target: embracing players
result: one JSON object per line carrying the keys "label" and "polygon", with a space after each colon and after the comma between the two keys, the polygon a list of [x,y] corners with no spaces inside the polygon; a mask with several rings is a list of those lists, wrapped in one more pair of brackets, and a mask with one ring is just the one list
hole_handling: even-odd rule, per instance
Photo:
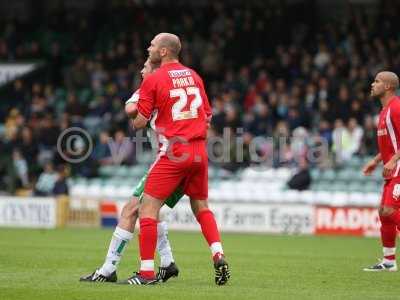
{"label": "embracing players", "polygon": [[377,74],[372,84],[371,95],[380,99],[382,105],[382,109],[380,113],[377,134],[378,140],[379,154],[364,166],[363,173],[368,176],[372,173],[380,162],[384,163],[383,172],[384,183],[381,201],[379,209],[379,215],[381,223],[381,239],[383,247],[383,257],[382,261],[370,267],[364,268],[364,271],[397,271],[397,266],[395,258],[397,228],[400,228],[400,126],[400,99],[395,93],[399,86],[399,77],[394,73],[385,71]]}
{"label": "embracing players", "polygon": [[[146,173],[135,188],[132,199],[123,207],[118,223],[113,234],[105,260],[102,266],[90,274],[80,278],[80,281],[95,282],[117,282],[117,268],[127,245],[132,238],[135,226],[138,216],[138,210],[139,200],[143,193],[144,185],[147,177]],[[170,244],[168,239],[168,235],[167,223],[165,221],[157,223],[157,250],[160,256],[160,264],[159,271],[157,275],[157,280],[167,281],[170,277],[178,275],[179,271],[174,261]],[[133,117],[137,115],[137,102],[139,98],[139,89],[125,102],[125,110],[128,116]],[[172,209],[183,195],[181,187],[178,187],[164,203]],[[155,71],[160,65],[150,63],[148,59],[140,73],[144,79],[151,73]]]}
{"label": "embracing players", "polygon": [[160,144],[159,155],[150,169],[145,185],[143,199],[139,209],[140,235],[139,241],[141,262],[139,272],[127,279],[124,283],[142,285],[156,283],[156,277],[154,269],[154,254],[157,242],[157,221],[160,209],[166,199],[177,187],[182,185],[183,192],[189,196],[192,210],[201,227],[202,232],[209,245],[214,263],[216,284],[221,285],[226,283],[230,276],[228,265],[225,260],[219,232],[214,216],[208,207],[208,159],[206,145],[206,138],[208,122],[211,117],[211,112],[203,82],[195,71],[179,63],[178,59],[181,47],[180,39],[175,35],[168,33],[161,33],[154,37],[148,50],[150,63],[160,63],[160,68],[145,79],[140,88],[138,107],[138,115],[134,121],[134,127],[139,128],[144,128],[153,115],[152,122],[155,128]]}

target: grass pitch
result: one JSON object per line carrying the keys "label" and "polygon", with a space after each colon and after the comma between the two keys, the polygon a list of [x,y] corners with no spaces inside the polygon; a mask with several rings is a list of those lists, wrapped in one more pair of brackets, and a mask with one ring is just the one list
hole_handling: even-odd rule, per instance
{"label": "grass pitch", "polygon": [[[102,264],[112,231],[96,229],[31,230],[19,229],[0,229],[0,300],[29,299],[85,300],[164,299],[206,299],[210,300],[223,299],[363,299],[399,299],[400,273],[366,273],[361,271],[362,267],[374,263],[381,253],[378,239],[368,238],[285,236],[276,236],[241,234],[223,234],[224,249],[231,267],[232,277],[228,285],[220,287],[215,285],[209,251],[200,233],[187,233],[171,232],[169,236],[173,247],[175,258],[181,272],[179,277],[170,279],[167,283],[154,286],[124,286],[112,284],[94,284],[78,282],[80,276],[89,273]],[[137,241],[136,236],[130,244],[120,265],[118,277],[123,280],[138,268]]]}

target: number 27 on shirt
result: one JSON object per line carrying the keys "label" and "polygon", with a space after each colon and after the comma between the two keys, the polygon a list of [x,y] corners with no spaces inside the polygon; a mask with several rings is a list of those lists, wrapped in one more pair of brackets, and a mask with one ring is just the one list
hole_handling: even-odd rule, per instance
{"label": "number 27 on shirt", "polygon": [[[199,88],[195,87],[189,87],[185,88],[179,88],[170,90],[170,98],[178,98],[172,107],[172,117],[173,121],[185,120],[190,119],[194,119],[198,117],[198,109],[202,104],[203,101],[200,92]],[[187,104],[189,96],[194,96],[193,100],[191,101],[189,110],[183,111]]]}

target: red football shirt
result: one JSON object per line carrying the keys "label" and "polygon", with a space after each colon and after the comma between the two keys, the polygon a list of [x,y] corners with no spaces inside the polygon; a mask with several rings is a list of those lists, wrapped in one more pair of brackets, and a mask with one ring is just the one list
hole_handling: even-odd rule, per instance
{"label": "red football shirt", "polygon": [[143,81],[140,87],[138,107],[138,112],[148,119],[152,118],[151,125],[155,129],[161,140],[167,139],[168,140],[174,137],[178,137],[187,142],[197,139],[205,139],[207,132],[207,120],[211,115],[211,110],[205,90],[203,82],[199,75],[193,70],[179,63],[167,63],[151,74]]}
{"label": "red football shirt", "polygon": [[[381,155],[384,164],[388,162],[392,157],[400,148],[400,97],[396,96],[390,99],[388,104],[380,113],[377,134],[379,151]],[[388,179],[399,176],[400,168],[400,161],[398,161],[397,166],[391,175],[384,179]]]}

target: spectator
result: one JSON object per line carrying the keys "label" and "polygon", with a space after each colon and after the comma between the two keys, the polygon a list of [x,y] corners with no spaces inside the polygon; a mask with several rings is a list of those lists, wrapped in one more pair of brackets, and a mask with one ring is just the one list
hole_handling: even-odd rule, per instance
{"label": "spectator", "polygon": [[47,196],[52,194],[57,178],[57,174],[54,172],[54,168],[52,163],[49,162],[44,165],[44,170],[40,175],[36,184],[35,189],[35,195],[42,196]]}
{"label": "spectator", "polygon": [[132,141],[128,138],[125,135],[123,131],[119,129],[115,132],[114,137],[108,144],[109,145],[112,157],[113,163],[118,164],[132,164],[134,161],[134,150]]}
{"label": "spectator", "polygon": [[334,129],[332,135],[332,151],[335,156],[335,162],[340,165],[347,161],[351,158],[352,153],[350,150],[352,146],[350,138],[350,134],[348,130],[344,125],[344,121],[338,118],[335,122]]}
{"label": "spectator", "polygon": [[78,100],[75,93],[71,92],[70,92],[67,97],[67,104],[65,110],[66,114],[67,112],[71,118],[72,123],[76,123],[79,124],[82,120],[82,118],[86,115],[87,111],[87,110],[86,106],[78,102]]}
{"label": "spectator", "polygon": [[312,179],[309,169],[307,161],[303,158],[300,162],[299,167],[297,171],[290,179],[287,184],[290,189],[298,190],[301,191],[309,189],[310,185],[311,185]]}
{"label": "spectator", "polygon": [[363,137],[364,132],[360,125],[358,124],[356,119],[354,118],[350,118],[350,119],[347,126],[350,137],[351,146],[349,148],[350,155],[352,156],[356,154],[359,154]]}
{"label": "spectator", "polygon": [[98,161],[101,165],[105,165],[112,164],[113,162],[112,156],[111,154],[109,142],[110,144],[112,141],[107,131],[102,131],[99,136],[99,140],[95,147],[94,148],[92,155],[94,160]]}
{"label": "spectator", "polygon": [[377,143],[376,130],[377,130],[373,119],[372,116],[368,115],[365,119],[364,124],[364,133],[362,141],[362,152],[363,154],[371,156],[376,155]]}
{"label": "spectator", "polygon": [[21,186],[24,188],[29,188],[30,183],[29,178],[28,170],[28,166],[27,162],[19,150],[15,149],[13,152],[12,156],[13,162],[13,166],[15,170],[15,174],[16,174]]}
{"label": "spectator", "polygon": [[18,141],[18,146],[21,151],[22,155],[26,158],[27,161],[29,166],[30,172],[34,172],[38,169],[37,162],[39,150],[38,147],[38,142],[34,139],[32,131],[29,127],[26,126],[22,128],[21,134]]}
{"label": "spectator", "polygon": [[[177,10],[177,18],[162,21],[163,27],[182,28],[183,58],[204,76],[214,114],[210,131],[219,136],[223,134],[225,126],[236,135],[236,127],[244,126],[243,137],[247,148],[254,138],[272,135],[277,139],[294,135],[297,129],[304,127],[309,137],[315,134],[327,140],[337,158],[343,161],[358,153],[372,154],[376,150],[375,129],[372,119],[364,114],[376,115],[381,107],[367,95],[371,80],[377,71],[385,67],[400,72],[400,42],[393,38],[372,38],[375,32],[386,32],[394,37],[397,29],[394,18],[386,18],[388,13],[382,6],[377,13],[378,17],[362,18],[358,11],[339,23],[328,21],[321,26],[321,20],[314,20],[316,26],[310,26],[290,17],[291,4],[280,4],[280,18],[270,18],[266,24],[259,12],[270,10],[267,1],[256,5],[247,4],[243,14],[241,4],[236,8],[226,2],[217,4],[210,16],[209,7],[200,5],[189,15],[186,10]],[[104,10],[104,25],[89,21],[90,17],[65,8],[69,22],[60,17],[57,24],[43,25],[38,32],[49,39],[34,39],[11,23],[5,23],[0,32],[0,57],[9,61],[21,58],[38,58],[47,60],[48,65],[34,82],[16,80],[1,107],[0,122],[5,124],[5,136],[0,139],[7,152],[8,160],[1,164],[0,170],[13,169],[12,152],[17,149],[28,165],[29,173],[36,173],[40,166],[49,161],[57,162],[55,145],[60,131],[72,126],[82,126],[98,140],[92,159],[70,168],[74,174],[96,174],[97,165],[111,163],[111,154],[103,130],[127,128],[127,121],[121,106],[126,95],[131,94],[141,80],[139,73],[145,55],[143,51],[152,33],[143,36],[140,28],[154,28],[151,18],[136,17],[134,26],[126,26],[133,21],[128,15],[120,15],[118,22],[111,24],[106,20],[110,13]],[[127,164],[134,163],[133,148],[124,142],[125,130],[118,130],[113,142],[113,154],[128,152],[130,156],[123,155],[116,160]],[[292,166],[295,156],[290,140],[282,147],[283,165]],[[151,7],[137,5],[143,17],[158,7],[158,2]],[[257,150],[264,155],[272,151],[266,143]],[[77,31],[63,30],[73,23],[77,26]],[[111,28],[118,36],[109,35],[104,28]],[[336,124],[332,134],[332,123],[341,118],[341,125]],[[58,33],[57,40],[51,38],[55,29]],[[34,20],[27,19],[27,25],[34,24]],[[235,170],[242,166],[233,165],[230,169]],[[393,12],[400,5],[394,3]],[[204,26],[208,20],[213,20],[208,26]],[[282,33],[278,35],[276,28]]]}
{"label": "spectator", "polygon": [[90,83],[90,77],[87,68],[87,63],[86,59],[82,56],[80,56],[75,63],[71,69],[67,72],[65,80],[66,86],[70,89],[80,89],[88,87]]}
{"label": "spectator", "polygon": [[68,174],[66,169],[64,165],[61,165],[57,167],[57,178],[54,185],[52,192],[53,195],[56,196],[65,195],[69,195],[69,190],[66,178],[67,178]]}

